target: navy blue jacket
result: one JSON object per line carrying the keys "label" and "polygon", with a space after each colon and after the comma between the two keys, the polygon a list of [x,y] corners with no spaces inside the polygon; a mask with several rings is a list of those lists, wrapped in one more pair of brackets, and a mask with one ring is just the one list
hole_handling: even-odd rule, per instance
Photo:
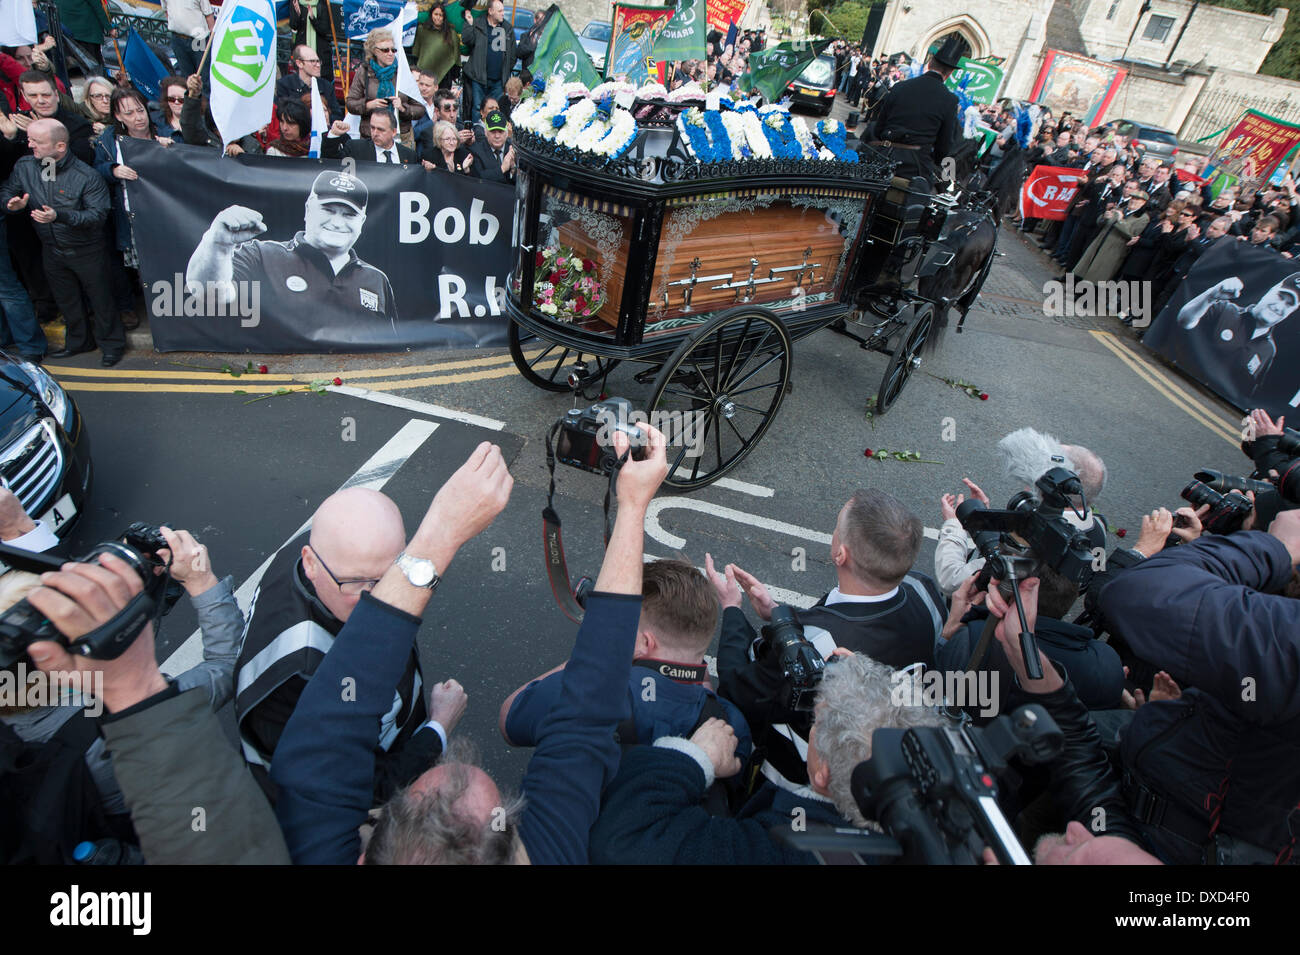
{"label": "navy blue jacket", "polygon": [[[650,666],[637,665],[632,668],[627,680],[632,720],[636,735],[636,743],[649,744],[664,736],[689,736],[700,721],[707,696],[714,696],[737,736],[737,754],[744,764],[752,753],[752,742],[747,722],[735,705],[718,697],[711,689],[697,683],[676,682]],[[507,716],[505,727],[507,737],[515,746],[536,746],[538,741],[538,729],[558,700],[562,688],[560,671],[529,684],[516,698]]]}
{"label": "navy blue jacket", "polygon": [[[392,706],[392,691],[405,667],[421,620],[364,594],[303,693],[278,745],[270,778],[280,787],[276,813],[295,864],[355,864],[361,851],[358,828],[367,817],[373,792],[374,744],[381,716]],[[587,611],[564,675],[559,700],[539,729],[539,742],[521,785],[527,804],[519,827],[523,843],[533,864],[586,863],[588,834],[599,810],[601,790],[617,770],[620,754],[613,730],[629,713],[626,676],[631,664],[640,612],[641,597],[593,593],[588,599]],[[355,681],[355,695],[339,692],[345,678]]]}
{"label": "navy blue jacket", "polygon": [[[1179,700],[1147,704],[1139,709],[1120,742],[1124,771],[1204,825],[1207,843],[1213,828],[1277,854],[1289,854],[1292,840],[1286,821],[1300,801],[1300,623],[1300,601],[1278,595],[1293,573],[1291,558],[1281,541],[1259,530],[1223,536],[1209,535],[1192,544],[1169,548],[1115,576],[1101,593],[1100,603],[1107,620],[1138,656],[1167,671],[1185,689]],[[1144,838],[1167,863],[1199,862],[1199,847],[1162,829],[1143,826]]]}
{"label": "navy blue jacket", "polygon": [[768,832],[773,826],[791,826],[796,819],[840,827],[849,826],[829,802],[801,796],[766,782],[735,818],[712,817],[702,805],[707,781],[701,766],[691,757],[677,750],[640,745],[626,754],[619,772],[607,791],[604,808],[591,833],[591,860],[593,864],[687,864],[740,865],[816,864],[816,856],[778,844]]}

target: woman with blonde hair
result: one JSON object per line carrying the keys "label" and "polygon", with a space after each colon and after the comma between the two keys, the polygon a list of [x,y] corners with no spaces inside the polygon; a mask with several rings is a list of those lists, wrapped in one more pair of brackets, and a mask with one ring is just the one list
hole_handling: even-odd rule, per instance
{"label": "woman with blonde hair", "polygon": [[436,169],[448,172],[468,174],[474,159],[460,143],[456,128],[452,123],[443,120],[435,123],[432,129],[432,137],[435,149],[432,165]]}
{"label": "woman with blonde hair", "polygon": [[360,133],[362,137],[369,138],[369,115],[376,110],[384,110],[399,116],[403,145],[412,146],[411,124],[426,115],[423,105],[410,97],[397,91],[397,48],[391,31],[385,28],[376,28],[367,35],[364,46],[364,58],[354,73],[346,99],[347,111],[361,115]]}
{"label": "woman with blonde hair", "polygon": [[114,125],[115,119],[111,111],[111,100],[115,87],[113,83],[105,77],[93,76],[86,82],[83,101],[80,105],[81,114],[91,122],[95,136],[101,135],[106,128]]}

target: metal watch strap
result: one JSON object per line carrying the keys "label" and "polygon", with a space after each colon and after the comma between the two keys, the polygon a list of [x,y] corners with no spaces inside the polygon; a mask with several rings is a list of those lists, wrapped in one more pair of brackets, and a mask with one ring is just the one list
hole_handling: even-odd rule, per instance
{"label": "metal watch strap", "polygon": [[[432,592],[440,582],[440,576],[434,563],[430,559],[413,557],[404,551],[394,561],[411,585]],[[415,566],[427,564],[432,573],[432,579],[426,583],[419,583],[412,575]]]}

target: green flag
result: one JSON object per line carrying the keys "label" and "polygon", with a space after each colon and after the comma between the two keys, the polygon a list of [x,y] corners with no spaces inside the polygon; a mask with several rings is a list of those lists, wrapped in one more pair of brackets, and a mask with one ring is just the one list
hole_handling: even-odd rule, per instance
{"label": "green flag", "polygon": [[674,62],[695,59],[703,60],[706,56],[707,8],[705,0],[678,0],[675,13],[656,40],[652,48],[651,58],[657,62]]}
{"label": "green flag", "polygon": [[980,104],[989,104],[994,102],[1004,77],[1004,71],[997,66],[963,57],[957,69],[953,70],[944,85],[955,92],[965,83],[964,90],[972,102]]}
{"label": "green flag", "polygon": [[579,40],[556,4],[552,4],[528,32],[525,39],[535,44],[535,54],[530,67],[534,76],[558,77],[564,82],[580,81],[590,90],[601,83],[601,78],[580,44]]}
{"label": "green flag", "polygon": [[778,102],[790,81],[799,76],[832,42],[828,39],[813,42],[803,41],[789,41],[750,55],[748,63],[748,71],[739,80],[741,88],[747,92],[757,89],[767,102]]}

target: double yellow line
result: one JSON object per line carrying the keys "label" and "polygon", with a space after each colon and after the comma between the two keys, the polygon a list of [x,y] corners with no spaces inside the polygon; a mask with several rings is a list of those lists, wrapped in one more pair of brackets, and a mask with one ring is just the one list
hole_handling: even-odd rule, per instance
{"label": "double yellow line", "polygon": [[1241,434],[1202,407],[1199,400],[1170,379],[1165,373],[1138,356],[1118,341],[1112,333],[1093,330],[1089,333],[1139,376],[1171,402],[1209,430],[1235,447],[1239,446],[1242,439]]}
{"label": "double yellow line", "polygon": [[[394,366],[385,368],[323,369],[294,373],[244,373],[237,377],[221,371],[170,369],[133,370],[71,367],[51,364],[44,366],[67,391],[214,394],[271,394],[282,388],[304,387],[315,381],[331,381],[337,377],[346,385],[353,385],[375,391],[393,391],[511,377],[518,373],[509,354],[456,360],[423,365]],[[539,351],[525,351],[525,357],[533,358]]]}

